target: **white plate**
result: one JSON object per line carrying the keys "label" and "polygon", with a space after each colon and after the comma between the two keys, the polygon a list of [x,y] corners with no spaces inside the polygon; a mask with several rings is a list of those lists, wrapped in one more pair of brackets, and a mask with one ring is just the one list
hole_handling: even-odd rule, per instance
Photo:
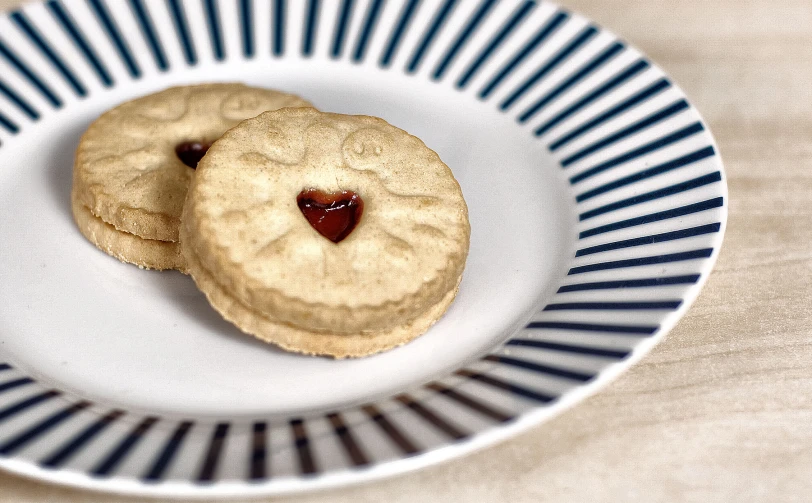
{"label": "white plate", "polygon": [[[675,324],[696,297],[718,254],[726,219],[726,184],[713,139],[680,90],[633,48],[581,18],[546,2],[425,0],[261,1],[64,0],[27,6],[0,19],[0,325],[0,466],[13,472],[72,485],[126,493],[195,496],[274,494],[335,486],[403,472],[466,453],[537,424],[600,387],[645,354]],[[121,101],[175,84],[226,80],[284,89],[303,95],[325,110],[377,115],[425,140],[455,172],[470,209],[472,245],[460,293],[447,315],[424,336],[401,348],[366,359],[339,361],[288,354],[243,335],[213,312],[189,278],[174,272],[146,272],[106,257],[77,232],[69,211],[72,157],[79,135],[97,115]]]}

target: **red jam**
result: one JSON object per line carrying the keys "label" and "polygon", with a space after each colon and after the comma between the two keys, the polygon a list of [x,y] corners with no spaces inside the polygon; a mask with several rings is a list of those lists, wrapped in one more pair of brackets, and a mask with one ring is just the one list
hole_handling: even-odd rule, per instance
{"label": "red jam", "polygon": [[204,156],[211,145],[210,143],[196,142],[186,142],[178,144],[175,148],[175,151],[178,158],[186,165],[191,168],[196,169],[198,163]]}
{"label": "red jam", "polygon": [[350,234],[359,222],[363,211],[363,201],[360,196],[351,191],[346,191],[328,194],[316,189],[305,189],[297,197],[297,203],[303,214],[313,228],[326,238],[336,243],[340,242]]}

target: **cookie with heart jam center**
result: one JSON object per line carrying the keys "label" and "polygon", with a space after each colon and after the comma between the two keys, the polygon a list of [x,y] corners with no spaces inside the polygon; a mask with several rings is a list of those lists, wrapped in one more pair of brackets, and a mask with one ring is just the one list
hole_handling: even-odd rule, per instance
{"label": "cookie with heart jam center", "polygon": [[216,309],[245,332],[294,351],[340,357],[365,355],[400,345],[423,333],[445,312],[455,297],[468,253],[470,229],[463,194],[449,167],[419,139],[377,118],[325,113],[306,108],[287,108],[246,120],[215,142],[198,165],[184,206],[180,235],[182,250],[191,275]]}
{"label": "cookie with heart jam center", "polygon": [[[159,269],[183,269],[182,257],[177,243],[179,220],[189,181],[193,176],[197,164],[213,141],[244,119],[253,117],[264,111],[293,106],[311,106],[308,102],[296,96],[268,89],[255,88],[234,83],[174,87],[124,103],[106,112],[93,122],[83,135],[76,152],[73,182],[73,201],[74,217],[83,234],[103,250],[125,262],[131,262],[143,267]],[[101,221],[90,221],[90,216]],[[137,239],[147,240],[140,244]],[[122,232],[130,236],[117,235]]]}

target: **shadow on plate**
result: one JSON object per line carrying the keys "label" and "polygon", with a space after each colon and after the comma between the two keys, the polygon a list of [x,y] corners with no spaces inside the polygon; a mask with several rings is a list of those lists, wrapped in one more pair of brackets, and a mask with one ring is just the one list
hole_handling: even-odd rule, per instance
{"label": "shadow on plate", "polygon": [[[174,303],[177,307],[187,318],[192,319],[206,330],[226,339],[230,343],[235,343],[252,348],[259,351],[266,351],[276,354],[290,354],[273,345],[263,342],[248,334],[243,333],[235,326],[223,318],[208,302],[203,293],[197,290],[191,277],[176,271],[151,271],[156,275],[168,275],[178,276],[182,278],[174,278],[173,283],[186,283],[184,292],[167,290],[166,301]],[[194,294],[189,294],[190,290],[194,290]]]}
{"label": "shadow on plate", "polygon": [[73,165],[75,152],[82,134],[89,124],[82,124],[71,127],[64,132],[60,132],[59,138],[51,143],[52,147],[48,160],[46,177],[49,191],[54,199],[61,213],[73,224],[70,199],[70,195],[72,184]]}

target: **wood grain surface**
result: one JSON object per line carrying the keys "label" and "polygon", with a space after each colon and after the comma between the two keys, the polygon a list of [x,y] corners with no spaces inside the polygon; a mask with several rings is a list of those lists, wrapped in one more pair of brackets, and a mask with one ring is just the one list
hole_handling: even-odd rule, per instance
{"label": "wood grain surface", "polygon": [[[649,356],[601,392],[549,422],[511,440],[443,465],[376,483],[298,497],[267,499],[279,503],[352,502],[509,502],[808,501],[812,500],[812,227],[812,8],[811,0],[565,0],[564,5],[599,22],[645,52],[680,84],[705,118],[718,141],[727,172],[730,192],[729,226],[719,261],[698,301],[670,335]],[[127,502],[139,500],[67,489],[0,473],[0,502]],[[15,7],[19,0],[0,0],[0,9]]]}

